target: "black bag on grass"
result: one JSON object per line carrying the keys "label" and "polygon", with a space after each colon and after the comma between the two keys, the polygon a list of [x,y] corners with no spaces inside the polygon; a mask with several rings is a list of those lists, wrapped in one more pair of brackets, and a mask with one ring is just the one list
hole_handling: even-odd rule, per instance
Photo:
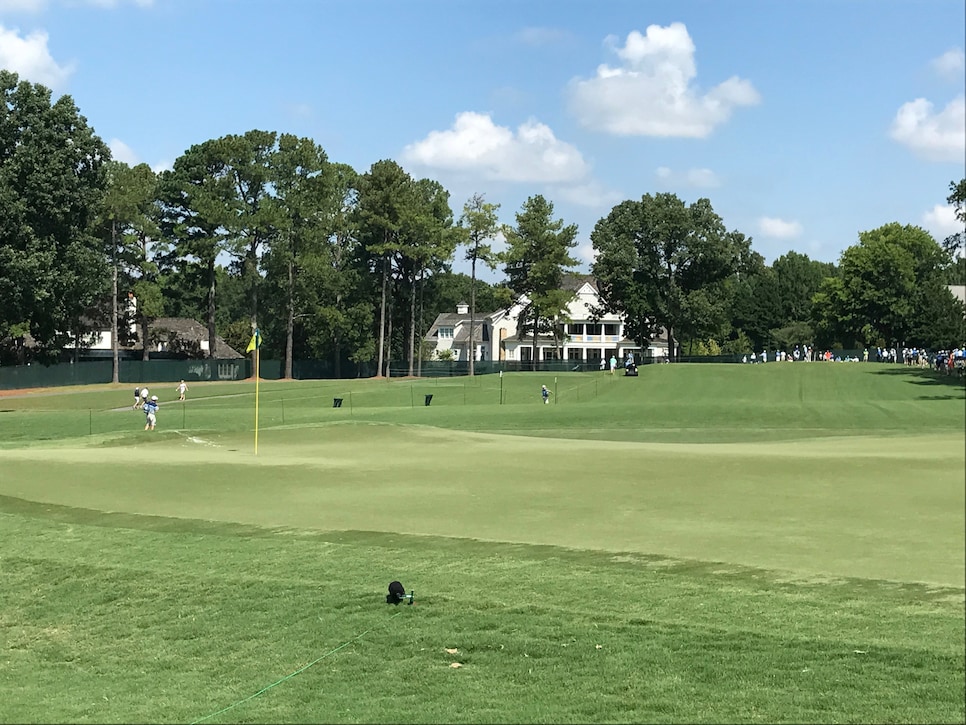
{"label": "black bag on grass", "polygon": [[387,604],[393,604],[398,605],[406,597],[405,589],[399,581],[394,581],[389,584],[388,593],[386,599]]}

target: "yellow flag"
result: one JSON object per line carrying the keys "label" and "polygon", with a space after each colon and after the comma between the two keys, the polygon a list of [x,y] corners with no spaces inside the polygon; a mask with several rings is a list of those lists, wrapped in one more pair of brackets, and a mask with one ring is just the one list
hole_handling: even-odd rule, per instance
{"label": "yellow flag", "polygon": [[256,329],[247,348],[245,352],[248,353],[253,351],[260,347],[260,334],[258,329]]}

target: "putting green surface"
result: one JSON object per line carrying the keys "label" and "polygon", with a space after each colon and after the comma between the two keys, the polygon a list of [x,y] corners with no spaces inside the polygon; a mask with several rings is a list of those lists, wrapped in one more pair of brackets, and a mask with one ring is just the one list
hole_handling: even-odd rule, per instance
{"label": "putting green surface", "polygon": [[256,456],[251,433],[200,433],[158,432],[135,443],[104,440],[64,441],[55,446],[0,450],[0,495],[41,503],[95,510],[316,531],[376,531],[570,547],[779,570],[796,579],[861,578],[963,587],[966,567],[964,525],[964,435],[962,431],[811,437],[795,440],[697,444],[557,438],[546,435],[508,435],[447,429],[425,425],[343,421],[306,426],[280,427],[260,431]]}

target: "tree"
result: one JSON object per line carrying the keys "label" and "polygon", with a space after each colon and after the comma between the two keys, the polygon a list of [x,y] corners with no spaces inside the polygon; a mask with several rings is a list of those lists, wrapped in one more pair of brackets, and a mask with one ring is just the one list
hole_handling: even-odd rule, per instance
{"label": "tree", "polygon": [[[378,343],[378,374],[387,373],[394,340],[393,329],[398,330],[397,348],[408,362],[410,376],[415,372],[418,292],[426,275],[446,268],[455,249],[455,237],[452,231],[452,212],[449,206],[449,194],[439,183],[428,179],[414,180],[394,161],[384,160],[375,163],[361,179],[356,217],[360,236],[372,267],[380,276],[381,283]],[[397,309],[393,302],[405,296],[409,305]]]}
{"label": "tree", "polygon": [[956,218],[960,226],[959,231],[947,237],[942,244],[944,248],[952,257],[961,259],[966,258],[966,177],[958,182],[949,182],[950,194],[947,198],[947,203],[953,206]]}
{"label": "tree", "polygon": [[932,275],[917,286],[913,304],[914,313],[908,337],[911,344],[936,349],[951,350],[962,345],[966,335],[966,305],[956,298],[940,276]]}
{"label": "tree", "polygon": [[476,299],[476,262],[482,262],[492,270],[496,268],[498,258],[488,241],[495,237],[500,228],[497,216],[500,205],[486,202],[482,194],[476,193],[464,205],[460,223],[460,230],[462,234],[462,243],[467,247],[465,257],[471,264],[470,307],[470,328],[468,345],[469,355],[469,375],[473,377],[476,354],[475,339]]}
{"label": "tree", "polygon": [[[399,267],[403,274],[402,284],[409,288],[410,294],[409,318],[407,322],[408,334],[407,356],[409,376],[417,372],[415,365],[423,359],[421,353],[423,332],[422,325],[417,323],[417,317],[422,320],[422,314],[417,315],[417,306],[421,307],[423,291],[426,277],[448,269],[452,261],[458,239],[453,223],[453,215],[449,203],[449,192],[436,181],[428,179],[420,179],[415,184],[415,195],[413,208],[408,216],[403,237],[405,243],[400,252]],[[420,295],[417,304],[417,287]]]}
{"label": "tree", "polygon": [[366,259],[359,237],[355,213],[358,202],[359,176],[351,166],[344,164],[332,165],[335,205],[330,224],[325,256],[320,257],[320,283],[315,288],[320,292],[311,337],[325,345],[327,353],[332,356],[334,376],[340,377],[343,355],[358,365],[371,360],[375,351],[373,332],[374,315],[372,278],[367,272]]}
{"label": "tree", "polygon": [[[859,244],[848,247],[842,254],[839,266],[840,277],[826,278],[816,296],[815,321],[826,337],[840,340],[844,343],[856,341],[866,344],[909,344],[932,346],[936,341],[917,338],[916,332],[926,329],[923,318],[929,307],[935,312],[936,295],[940,293],[937,284],[949,262],[948,254],[926,231],[918,227],[893,222],[877,229],[859,233]],[[922,294],[925,289],[931,292],[925,299]],[[952,307],[947,303],[947,313],[952,314]],[[951,293],[945,301],[951,303]]]}
{"label": "tree", "polygon": [[204,281],[206,306],[205,314],[208,330],[208,356],[213,357],[216,347],[216,319],[217,257],[228,248],[227,217],[233,195],[232,183],[228,178],[224,154],[215,141],[207,141],[191,147],[174,162],[173,169],[162,173],[159,182],[160,215],[162,235],[167,245],[161,260],[164,265],[171,268],[179,259],[184,268],[197,272]]}
{"label": "tree", "polygon": [[750,240],[738,231],[728,232],[708,200],[703,198],[688,206],[674,194],[663,193],[652,196],[646,193],[639,202],[625,201],[613,208],[607,217],[599,221],[590,237],[598,255],[592,267],[601,295],[602,309],[621,314],[631,336],[644,348],[662,325],[667,332],[669,351],[673,357],[676,353],[677,334],[695,339],[702,339],[719,333],[727,323],[729,300],[727,281],[736,274],[749,254]]}
{"label": "tree", "polygon": [[56,358],[68,341],[79,333],[81,317],[108,288],[108,261],[95,230],[95,221],[106,183],[104,165],[110,158],[109,149],[90,127],[68,95],[52,102],[51,91],[42,85],[21,81],[15,73],[0,70],[0,267],[0,288],[3,292],[0,308],[0,341],[29,332],[38,347],[37,356],[44,361]]}
{"label": "tree", "polygon": [[284,328],[285,344],[283,378],[292,378],[293,370],[294,326],[297,312],[302,313],[304,301],[298,281],[299,272],[308,258],[319,253],[331,227],[331,220],[336,211],[332,193],[334,188],[327,157],[323,149],[309,139],[283,134],[278,141],[278,148],[268,160],[269,172],[266,180],[274,188],[274,195],[268,203],[263,201],[257,213],[264,209],[266,213],[261,232],[267,237],[269,233],[268,224],[270,220],[275,226],[271,247],[271,258],[279,263],[283,272]]}
{"label": "tree", "polygon": [[773,268],[765,265],[763,256],[751,251],[734,282],[731,293],[730,338],[721,348],[727,352],[745,353],[751,350],[760,351],[775,347],[771,330],[778,328],[782,325],[782,306],[779,289],[778,276]]}
{"label": "tree", "polygon": [[562,289],[564,276],[579,264],[571,255],[578,229],[575,224],[565,226],[563,220],[553,220],[553,204],[540,195],[528,197],[516,215],[516,227],[505,225],[502,229],[508,245],[504,258],[510,287],[518,298],[525,300],[519,319],[521,336],[529,331],[532,336],[531,360],[535,367],[537,359],[537,337],[540,332],[550,332],[556,334],[559,321],[574,297],[574,291]]}
{"label": "tree", "polygon": [[227,249],[235,259],[235,265],[248,290],[252,330],[258,327],[258,294],[260,283],[259,264],[262,248],[269,243],[275,230],[278,208],[273,202],[271,182],[279,180],[272,178],[272,160],[276,155],[277,133],[258,130],[251,130],[242,135],[227,135],[214,142],[224,164],[224,170],[231,192],[225,200],[226,206],[223,224],[225,228]]}
{"label": "tree", "polygon": [[[137,280],[142,282],[148,273],[147,247],[149,238],[157,239],[159,235],[155,221],[155,206],[157,177],[147,164],[139,164],[132,168],[123,162],[111,160],[106,166],[107,187],[100,210],[99,221],[102,235],[106,238],[112,273],[111,312],[113,382],[119,383],[119,278],[123,278],[126,287],[122,297],[126,300],[128,291],[134,291],[130,284]],[[151,308],[161,295],[155,295],[141,284],[140,295],[136,295],[139,313]],[[145,356],[147,351],[146,320],[142,337]]]}
{"label": "tree", "polygon": [[[808,322],[811,318],[812,299],[819,290],[824,279],[835,274],[834,265],[811,260],[807,255],[790,251],[774,260],[772,267],[776,275],[780,305],[781,324],[786,325],[796,322]],[[797,342],[810,342],[807,340],[800,340]]]}
{"label": "tree", "polygon": [[373,269],[380,275],[380,299],[377,374],[382,376],[385,357],[388,294],[388,289],[394,254],[400,248],[407,210],[411,205],[413,194],[411,177],[397,164],[390,160],[382,160],[373,164],[361,180],[357,210],[357,222],[363,244],[370,257]]}
{"label": "tree", "polygon": [[[444,271],[435,275],[427,282],[425,306],[430,323],[438,314],[444,312],[453,312],[460,303],[470,299],[473,281],[468,274]],[[503,288],[499,285],[491,285],[477,278],[475,282],[475,297],[478,310],[493,311],[509,305],[510,298],[503,299],[497,292]]]}
{"label": "tree", "polygon": [[[268,311],[276,311],[283,318],[291,317],[291,343],[287,344],[286,360],[299,357],[331,358],[333,374],[340,378],[343,355],[356,362],[369,361],[374,353],[371,298],[372,290],[355,227],[355,212],[358,176],[349,165],[326,162],[321,172],[299,184],[298,205],[280,216],[278,237],[262,260],[268,288]],[[311,142],[304,138],[299,144],[306,152]],[[292,302],[282,309],[280,303],[290,298]],[[287,145],[280,140],[280,151]],[[289,227],[298,235],[292,237]]]}

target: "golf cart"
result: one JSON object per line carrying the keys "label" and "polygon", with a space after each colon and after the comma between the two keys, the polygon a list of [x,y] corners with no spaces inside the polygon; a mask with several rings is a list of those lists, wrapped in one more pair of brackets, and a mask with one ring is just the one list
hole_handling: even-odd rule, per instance
{"label": "golf cart", "polygon": [[624,376],[638,376],[638,370],[633,353],[628,353],[624,365]]}

